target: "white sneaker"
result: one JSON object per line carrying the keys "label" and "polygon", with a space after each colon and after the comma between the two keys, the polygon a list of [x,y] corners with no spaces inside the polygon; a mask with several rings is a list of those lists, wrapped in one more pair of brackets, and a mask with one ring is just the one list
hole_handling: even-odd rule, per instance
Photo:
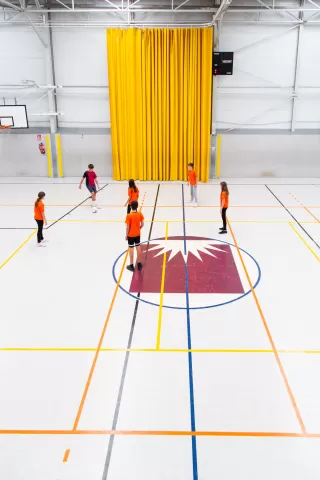
{"label": "white sneaker", "polygon": [[196,207],[198,206],[198,203],[197,202],[193,202],[193,206]]}
{"label": "white sneaker", "polygon": [[46,247],[46,244],[42,242],[40,242],[40,244],[39,242],[37,246],[40,247]]}
{"label": "white sneaker", "polygon": [[43,239],[41,243],[47,244],[48,242],[49,244],[49,240],[44,239],[44,241]]}

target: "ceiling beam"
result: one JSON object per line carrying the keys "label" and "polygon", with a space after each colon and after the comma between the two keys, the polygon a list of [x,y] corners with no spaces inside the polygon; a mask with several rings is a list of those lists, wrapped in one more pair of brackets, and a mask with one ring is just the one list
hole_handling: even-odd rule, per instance
{"label": "ceiling beam", "polygon": [[6,0],[0,0],[0,4],[3,5],[7,6],[17,11],[18,11],[22,12],[23,10],[22,8],[17,6]]}

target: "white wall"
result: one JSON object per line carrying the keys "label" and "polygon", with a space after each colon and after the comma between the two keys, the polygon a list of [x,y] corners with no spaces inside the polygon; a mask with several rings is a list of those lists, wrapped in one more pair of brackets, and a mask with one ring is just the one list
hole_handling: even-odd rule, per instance
{"label": "white wall", "polygon": [[303,177],[307,178],[320,177],[320,136],[316,135],[301,135],[279,134],[272,135],[262,134],[228,134],[222,135],[221,146],[221,177],[230,178],[242,177],[245,178],[251,177],[255,178],[262,177],[275,177],[296,178]]}
{"label": "white wall", "polygon": [[39,143],[36,138],[36,135],[19,134],[11,135],[13,134],[2,133],[0,136],[0,176],[34,176],[47,177],[47,156],[40,153],[38,146]]}
{"label": "white wall", "polygon": [[98,176],[111,177],[112,175],[111,135],[61,135],[61,143],[63,155],[63,160],[64,176],[73,176],[80,177],[86,169],[89,163],[93,163]]}
{"label": "white wall", "polygon": [[[22,82],[26,80],[32,80],[38,85],[47,85],[45,62],[45,52],[44,47],[32,29],[28,27],[16,27],[4,26],[0,19],[0,103],[2,104],[1,98],[5,97],[7,104],[15,104],[15,98],[18,104],[26,104],[28,112],[29,122],[29,126],[45,126],[49,125],[49,119],[46,117],[33,116],[32,114],[36,113],[47,112],[48,108],[47,98],[39,100],[46,92],[46,90],[21,86]],[[20,85],[17,87],[5,87],[2,85]],[[48,32],[43,32],[44,38]]]}
{"label": "white wall", "polygon": [[106,33],[104,28],[83,29],[68,28],[70,29],[53,29],[53,44],[55,64],[56,85],[62,85],[92,87],[96,86],[98,88],[66,88],[57,90],[58,110],[64,112],[63,116],[59,118],[59,127],[86,127],[90,128],[99,127],[110,127],[110,118],[108,88],[108,76],[106,42]]}
{"label": "white wall", "polygon": [[[252,23],[246,24],[227,23],[240,17],[233,14],[227,14],[221,30],[220,39],[220,51],[234,51],[234,73],[232,77],[217,77],[217,128],[222,130],[231,128],[240,129],[279,129],[290,130],[291,126],[295,71],[297,52],[298,28],[291,24],[277,25]],[[299,63],[296,92],[297,96],[295,124],[295,129],[320,129],[320,26],[305,26],[301,28]],[[286,20],[291,20],[288,15],[283,14]],[[248,16],[242,18],[248,20]]]}
{"label": "white wall", "polygon": [[[298,27],[294,28],[292,24],[276,25],[229,23],[241,19],[238,14],[226,13],[220,35],[220,51],[235,51],[233,77],[217,77],[217,129],[239,128],[280,129],[290,130],[291,126],[292,110],[292,100],[297,49]],[[104,28],[69,28],[52,28],[56,84],[67,87],[57,90],[58,110],[65,114],[59,118],[59,127],[93,128],[110,127],[110,119],[108,89],[108,74],[106,48],[106,36]],[[44,47],[30,27],[3,27],[0,19],[0,77],[0,97],[15,98],[26,103],[30,114],[48,110],[46,98],[39,102],[35,100],[43,95],[45,91],[25,90],[4,90],[1,85],[6,84],[20,84],[24,80],[33,80],[39,85],[46,85],[46,76]],[[301,35],[296,110],[296,129],[320,129],[320,121],[320,26],[304,26]],[[31,115],[29,119],[31,126],[49,126],[48,117],[35,117]],[[46,41],[48,36],[48,29],[38,29]],[[80,17],[68,15],[70,22]],[[52,15],[55,22],[62,18],[58,15]],[[287,16],[282,19],[289,21],[291,17]],[[242,18],[250,21],[250,15]]]}
{"label": "white wall", "polygon": [[[269,145],[276,145],[282,153],[285,147],[289,157],[295,156],[294,145],[284,131],[289,131],[291,127],[298,30],[290,24],[284,25],[257,24],[251,14],[242,18],[252,22],[247,24],[231,23],[240,19],[238,15],[226,13],[220,35],[220,51],[235,51],[234,76],[217,78],[216,125],[219,130],[233,129],[248,130],[257,129],[263,133],[278,130],[287,136],[282,140],[268,136]],[[108,75],[105,28],[68,28],[52,28],[56,84],[65,87],[57,89],[57,107],[65,115],[58,117],[59,127],[80,129],[85,135],[62,135],[65,175],[77,175],[90,160],[96,163],[103,175],[110,175],[111,161],[111,147],[109,134],[87,135],[87,129],[110,128],[110,117],[108,91]],[[7,102],[16,98],[19,103],[26,103],[31,127],[44,127],[49,129],[49,117],[31,115],[49,110],[47,98],[39,99],[47,92],[42,89],[27,89],[21,85],[24,80],[32,80],[38,85],[47,85],[44,47],[32,29],[26,26],[4,26],[0,18],[0,99],[5,96]],[[320,129],[320,26],[304,26],[302,30],[296,108],[296,130]],[[258,137],[252,137],[252,141],[247,141],[243,149],[253,163],[250,168],[260,175],[264,169],[259,167],[261,156],[257,145]],[[16,148],[21,145],[23,156],[32,159],[34,152],[34,133],[30,140],[15,141]],[[315,138],[305,137],[304,154],[312,170]],[[30,172],[36,166],[31,159],[30,169],[17,165],[15,149],[12,154],[17,175]],[[48,29],[38,29],[44,40],[48,43]],[[79,14],[67,16],[69,23],[80,18]],[[287,165],[286,177],[292,172],[291,165]],[[272,168],[276,174],[282,175],[283,170]],[[291,17],[285,14],[282,19],[290,22]],[[57,15],[52,15],[55,22],[62,18]],[[6,151],[6,161],[10,161],[10,152]],[[235,158],[235,172],[238,165],[238,158]],[[4,87],[4,85],[20,85],[19,87]],[[4,139],[0,134],[0,146]],[[258,163],[253,162],[257,155]],[[236,142],[243,142],[239,137]]]}

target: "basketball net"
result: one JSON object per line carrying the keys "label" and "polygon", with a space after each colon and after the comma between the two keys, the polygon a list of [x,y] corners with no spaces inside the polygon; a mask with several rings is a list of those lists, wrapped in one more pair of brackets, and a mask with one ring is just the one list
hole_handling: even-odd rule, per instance
{"label": "basketball net", "polygon": [[11,126],[1,126],[0,124],[0,132],[7,132],[9,135],[11,128]]}

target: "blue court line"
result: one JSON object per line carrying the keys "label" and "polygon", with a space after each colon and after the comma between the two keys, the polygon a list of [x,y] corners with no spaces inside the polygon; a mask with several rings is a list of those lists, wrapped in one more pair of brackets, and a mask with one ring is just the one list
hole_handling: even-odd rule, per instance
{"label": "blue court line", "polygon": [[[195,417],[194,396],[193,375],[192,356],[192,352],[188,351],[189,378],[190,404],[191,426],[191,431],[194,432],[196,431]],[[189,298],[188,271],[187,260],[185,263],[185,273],[186,295],[187,328],[188,350],[192,350],[191,335],[190,315]],[[192,446],[192,452],[193,474],[193,479],[198,480],[197,450],[197,441],[196,436],[191,436]],[[184,193],[184,186],[182,183],[182,201],[183,221],[184,243],[184,254],[187,255],[186,234],[185,212]]]}
{"label": "blue court line", "polygon": [[[210,305],[206,305],[198,307],[189,307],[189,310],[200,310],[219,307],[227,305],[235,302],[253,293],[250,288],[249,290],[240,296],[226,302]],[[159,307],[159,303],[152,302],[141,298],[131,293],[119,284],[119,289],[134,299],[147,304],[157,307]],[[254,257],[249,253],[245,250],[239,247],[239,250],[246,254],[252,259],[256,266],[258,271],[258,277],[253,287],[255,289],[258,285],[261,279],[261,269],[258,263]],[[112,268],[112,275],[115,283],[117,284],[118,280],[115,272],[116,266],[121,257],[128,251],[126,250],[120,254],[115,261]],[[182,307],[167,305],[163,305],[163,308],[166,308],[176,310],[186,310],[186,307]],[[207,240],[219,241],[221,243],[229,245],[235,248],[235,245],[228,242],[217,239],[211,238],[207,238]],[[141,245],[147,243],[151,243],[155,242],[160,239],[159,238],[150,240],[142,242],[141,241]],[[184,236],[184,245],[186,250],[186,240]],[[185,232],[185,225],[184,230]]]}

